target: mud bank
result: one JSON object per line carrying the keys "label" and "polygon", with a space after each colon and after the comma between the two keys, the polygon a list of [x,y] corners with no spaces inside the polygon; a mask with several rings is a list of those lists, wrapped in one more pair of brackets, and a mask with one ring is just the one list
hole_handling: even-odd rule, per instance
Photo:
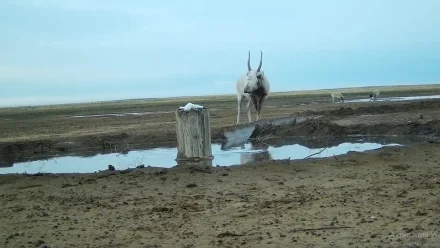
{"label": "mud bank", "polygon": [[[92,156],[97,154],[122,153],[126,153],[133,150],[140,149],[149,149],[167,147],[176,147],[176,133],[161,133],[160,135],[154,136],[136,133],[124,133],[119,134],[95,135],[65,140],[65,139],[58,140],[58,139],[34,141],[11,142],[0,144],[0,166],[10,166],[14,163],[28,161],[29,156],[33,159],[44,159],[53,156],[65,156],[72,152],[80,153],[83,156]],[[213,142],[221,142],[222,135],[219,129],[217,132],[213,132]]]}
{"label": "mud bank", "polygon": [[[353,135],[376,136],[386,136],[393,135],[400,136],[407,140],[413,136],[415,140],[418,137],[422,138],[437,137],[440,133],[440,120],[435,120],[424,123],[419,123],[415,122],[411,123],[399,124],[386,123],[374,125],[354,125],[342,126],[333,123],[331,118],[326,119],[310,120],[303,123],[285,126],[269,125],[259,126],[255,129],[250,138],[254,140],[254,145],[257,146],[258,140],[264,138],[266,141],[265,145],[269,145],[269,141],[273,143],[275,139],[279,142],[297,140],[299,144],[304,144],[308,147],[307,142],[314,138],[321,138],[315,142],[328,144],[337,143],[341,140],[348,140],[346,136]],[[175,141],[168,140],[154,143],[144,142],[147,137],[137,136],[132,136],[126,133],[116,135],[92,137],[88,137],[74,140],[57,142],[52,140],[37,142],[29,142],[14,144],[9,144],[0,146],[0,166],[5,167],[11,166],[15,163],[24,162],[34,160],[40,160],[55,156],[66,156],[73,153],[79,154],[84,157],[98,154],[121,153],[123,154],[133,150],[148,149],[163,147],[167,147],[171,148],[176,146]],[[224,142],[224,135],[219,129],[213,137],[213,143],[219,143]]]}
{"label": "mud bank", "polygon": [[386,135],[409,136],[440,136],[440,120],[434,120],[423,123],[414,122],[398,124],[385,123],[373,125],[347,125],[343,126],[335,124],[330,120],[312,120],[295,125],[287,126],[283,126],[265,125],[255,129],[250,138],[255,138],[267,136],[286,137],[292,137],[296,136],[305,137],[321,137],[325,136],[330,137],[334,137],[352,135],[362,135],[369,136]]}
{"label": "mud bank", "polygon": [[[401,105],[363,106],[356,108],[344,107],[334,110],[296,113],[295,115],[305,117],[307,113],[313,116],[320,114],[324,116],[319,119],[286,126],[269,125],[259,126],[250,137],[255,138],[267,136],[275,136],[284,139],[291,137],[335,137],[353,135],[379,136],[383,135],[418,136],[438,136],[440,132],[440,116],[435,109],[440,106],[440,101],[428,101],[399,104]],[[80,151],[85,156],[92,156],[99,153],[104,154],[117,152],[122,153],[137,149],[147,149],[163,147],[176,147],[176,134],[173,128],[165,129],[115,133],[92,135],[66,139],[48,139],[36,141],[29,141],[9,142],[0,144],[0,166],[9,166],[14,163],[27,161],[27,158],[40,159],[50,156],[63,156],[75,151]],[[225,127],[212,127],[212,143],[220,143],[225,141],[224,133]],[[374,123],[366,123],[362,118],[362,114],[377,114],[381,114]],[[403,110],[407,112],[394,113],[395,110]],[[420,119],[418,116],[424,113],[426,117]],[[403,116],[410,116],[410,118],[397,119]],[[351,119],[342,123],[344,117]]]}

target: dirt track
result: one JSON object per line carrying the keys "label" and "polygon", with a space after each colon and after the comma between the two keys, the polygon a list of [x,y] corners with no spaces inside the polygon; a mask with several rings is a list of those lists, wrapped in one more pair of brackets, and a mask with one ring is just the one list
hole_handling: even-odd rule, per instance
{"label": "dirt track", "polygon": [[[431,136],[432,141],[401,147],[391,147],[365,153],[354,153],[326,159],[314,159],[295,161],[273,161],[226,168],[219,167],[206,171],[185,168],[159,169],[150,168],[82,175],[0,175],[1,230],[0,241],[6,247],[112,247],[440,247],[440,163],[440,144],[435,140],[440,131],[440,101],[364,104],[321,104],[298,107],[282,107],[267,113],[265,117],[296,113],[300,115],[325,114],[324,119],[310,123],[277,129],[269,128],[265,132],[276,137],[307,136],[331,137],[352,134]],[[213,112],[213,139],[220,139],[222,123],[234,122],[234,109],[220,109]],[[119,133],[102,135],[102,139],[93,139],[97,144],[116,143],[141,137],[126,129]],[[174,141],[173,123],[162,125],[164,129],[143,129],[145,137],[151,138],[154,132],[159,140]],[[5,149],[21,149],[18,143],[10,143]],[[81,136],[77,139],[93,140],[92,136]],[[114,117],[107,124],[122,122]],[[39,144],[52,144],[59,141],[49,140]],[[166,114],[160,120],[173,117]],[[272,102],[269,107],[277,104]]]}

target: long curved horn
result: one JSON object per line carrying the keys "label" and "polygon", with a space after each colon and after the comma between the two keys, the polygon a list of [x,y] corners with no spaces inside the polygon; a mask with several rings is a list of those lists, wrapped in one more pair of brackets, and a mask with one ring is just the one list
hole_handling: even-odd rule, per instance
{"label": "long curved horn", "polygon": [[261,53],[260,58],[260,63],[258,68],[257,70],[259,73],[262,66],[262,59],[263,55],[261,49],[260,51],[260,55]]}
{"label": "long curved horn", "polygon": [[250,59],[250,52],[249,50],[248,56],[248,60],[247,64],[249,72],[251,70]]}

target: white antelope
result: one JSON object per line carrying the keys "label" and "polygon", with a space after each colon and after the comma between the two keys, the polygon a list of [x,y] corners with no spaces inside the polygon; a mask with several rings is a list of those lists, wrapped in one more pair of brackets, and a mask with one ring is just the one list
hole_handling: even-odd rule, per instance
{"label": "white antelope", "polygon": [[344,96],[340,93],[333,92],[332,94],[331,92],[331,96],[332,98],[334,104],[335,102],[335,98],[337,98],[342,102],[344,102]]}
{"label": "white antelope", "polygon": [[374,94],[370,94],[370,101],[373,100],[375,101],[379,95],[381,93],[377,90],[376,90],[372,93]]}
{"label": "white antelope", "polygon": [[247,73],[243,75],[237,80],[236,85],[238,106],[237,123],[238,125],[240,121],[241,106],[244,98],[248,98],[248,102],[246,106],[248,118],[249,122],[251,122],[250,103],[252,102],[256,110],[257,114],[256,119],[258,122],[261,111],[264,102],[268,95],[270,90],[270,86],[269,82],[261,69],[262,65],[262,51],[260,51],[260,63],[256,71],[251,69],[250,62],[250,50],[248,56],[248,61],[247,63],[248,69]]}

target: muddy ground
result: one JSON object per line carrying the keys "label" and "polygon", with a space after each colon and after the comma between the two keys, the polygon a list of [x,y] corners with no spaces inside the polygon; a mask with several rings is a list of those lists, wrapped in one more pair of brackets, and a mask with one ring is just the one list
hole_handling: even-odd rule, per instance
{"label": "muddy ground", "polygon": [[[437,139],[440,132],[440,100],[404,102],[392,102],[329,104],[327,100],[316,100],[305,105],[297,100],[280,98],[268,102],[264,117],[278,117],[288,115],[323,115],[322,119],[281,128],[265,127],[255,137],[287,138],[310,136],[328,140],[353,134],[372,135],[395,135],[413,137],[429,136],[430,140],[399,147],[389,147],[364,153],[355,153],[323,159],[269,161],[229,167],[218,167],[202,170],[198,168],[148,168],[120,171],[109,171],[92,174],[72,174],[0,175],[0,203],[3,208],[0,214],[0,246],[9,247],[440,247],[440,143]],[[72,149],[59,143],[70,141],[80,142],[85,150],[102,149],[110,145],[128,143],[135,144],[142,140],[145,147],[175,142],[174,113],[163,113],[155,116],[104,117],[96,118],[74,118],[52,115],[33,120],[20,119],[10,120],[9,132],[3,131],[2,156],[9,154],[14,163],[23,154],[43,155],[48,152],[62,153]],[[213,140],[222,140],[222,129],[235,123],[236,111],[231,103],[212,107],[213,127]]]}
{"label": "muddy ground", "polygon": [[352,153],[334,158],[293,161],[277,161],[237,166],[227,168],[217,167],[208,172],[201,172],[195,169],[155,169],[151,168],[83,175],[1,176],[0,199],[2,207],[0,227],[2,231],[0,237],[3,247],[82,247],[439,247],[440,237],[440,167],[439,163],[440,147],[439,143],[426,143],[412,147],[391,147],[368,153]]}
{"label": "muddy ground", "polygon": [[[94,155],[98,153],[125,152],[135,149],[144,149],[162,147],[176,147],[175,112],[177,106],[185,105],[184,101],[171,104],[145,104],[141,106],[132,104],[127,107],[108,110],[103,107],[96,107],[88,109],[72,111],[67,110],[59,111],[51,109],[37,110],[25,110],[9,113],[0,113],[0,167],[10,166],[14,163],[56,156],[72,154],[86,156]],[[329,136],[353,134],[395,134],[399,135],[418,134],[433,134],[437,127],[437,123],[440,118],[440,100],[431,100],[404,102],[379,102],[332,104],[328,96],[318,97],[303,97],[282,96],[269,98],[266,103],[261,118],[276,118],[286,116],[309,116],[324,115],[323,119],[318,121],[314,124],[304,123],[291,128],[276,131],[282,136],[323,136],[321,127],[325,127]],[[234,99],[230,99],[212,103],[199,102],[210,109],[212,136],[212,142],[221,143],[223,139],[223,131],[234,126],[236,122],[236,103]],[[94,117],[80,118],[73,116],[119,113],[130,113],[132,112],[152,112],[156,114]],[[241,123],[247,123],[247,118],[243,110]],[[339,130],[333,130],[336,125]],[[253,119],[255,114],[253,109]]]}

